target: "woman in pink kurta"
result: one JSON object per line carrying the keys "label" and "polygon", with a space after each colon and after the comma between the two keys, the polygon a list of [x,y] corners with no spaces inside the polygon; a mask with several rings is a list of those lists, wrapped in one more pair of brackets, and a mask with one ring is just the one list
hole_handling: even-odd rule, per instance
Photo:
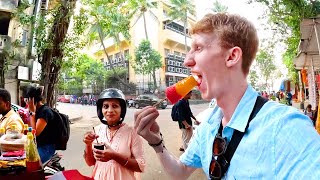
{"label": "woman in pink kurta", "polygon": [[[126,113],[126,102],[123,93],[117,89],[111,88],[105,90],[101,93],[97,102],[97,110],[98,116],[102,124],[95,129],[95,132],[87,132],[85,135],[83,140],[86,145],[84,156],[86,163],[90,166],[94,165],[93,173],[92,177],[96,180],[123,180],[140,179],[139,173],[144,171],[145,163],[143,152],[142,142],[140,137],[133,128],[122,122]],[[93,144],[97,142],[104,143],[104,150],[95,149]]]}

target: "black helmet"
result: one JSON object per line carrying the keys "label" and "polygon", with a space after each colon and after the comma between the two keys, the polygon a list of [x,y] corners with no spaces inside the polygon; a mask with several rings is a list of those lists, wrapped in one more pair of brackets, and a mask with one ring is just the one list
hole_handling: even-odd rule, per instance
{"label": "black helmet", "polygon": [[117,99],[120,101],[121,111],[120,117],[121,119],[118,123],[117,125],[122,123],[126,114],[126,109],[127,109],[125,97],[122,91],[118,89],[114,88],[108,88],[101,92],[98,98],[97,103],[97,114],[101,122],[108,125],[109,126],[107,123],[108,122],[104,120],[103,121],[104,117],[102,113],[102,105],[104,100],[107,99]]}

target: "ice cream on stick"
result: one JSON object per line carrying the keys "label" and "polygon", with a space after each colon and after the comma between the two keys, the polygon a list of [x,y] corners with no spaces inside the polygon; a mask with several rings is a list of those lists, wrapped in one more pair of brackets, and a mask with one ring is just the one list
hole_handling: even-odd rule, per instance
{"label": "ice cream on stick", "polygon": [[190,77],[184,78],[184,79],[169,87],[167,87],[165,92],[166,94],[167,99],[173,104],[174,104],[177,102],[191,91],[194,87],[198,85],[198,84],[194,77],[192,76],[188,76]]}

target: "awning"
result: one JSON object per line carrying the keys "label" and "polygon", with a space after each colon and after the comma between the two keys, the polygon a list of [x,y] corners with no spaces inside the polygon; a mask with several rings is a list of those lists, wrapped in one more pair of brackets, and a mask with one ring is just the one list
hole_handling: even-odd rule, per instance
{"label": "awning", "polygon": [[315,69],[316,69],[320,68],[320,58],[319,54],[320,50],[320,18],[318,15],[318,17],[306,19],[303,19],[300,24],[300,28],[301,38],[299,45],[299,51],[298,55],[294,60],[294,62],[296,69],[301,70],[299,69],[307,68],[306,69],[312,65],[313,65]]}

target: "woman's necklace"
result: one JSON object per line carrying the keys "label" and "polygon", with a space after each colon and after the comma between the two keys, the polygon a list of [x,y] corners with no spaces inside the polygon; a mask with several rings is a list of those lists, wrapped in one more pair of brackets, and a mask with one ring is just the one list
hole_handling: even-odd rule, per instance
{"label": "woman's necklace", "polygon": [[[113,139],[118,131],[122,126],[121,124],[118,129],[113,133],[112,133],[109,128],[107,131],[108,132],[107,136],[106,136],[109,143],[112,144]],[[108,133],[110,135],[110,139],[109,140]]]}

